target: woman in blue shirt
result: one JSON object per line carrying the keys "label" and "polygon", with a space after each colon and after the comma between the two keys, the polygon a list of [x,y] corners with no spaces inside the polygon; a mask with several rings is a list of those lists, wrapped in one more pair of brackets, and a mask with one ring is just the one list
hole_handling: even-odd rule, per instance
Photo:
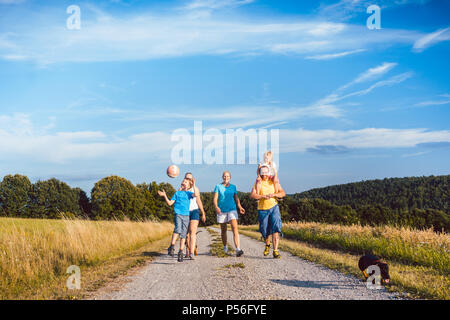
{"label": "woman in blue shirt", "polygon": [[237,193],[236,186],[230,183],[231,175],[229,171],[225,171],[222,176],[223,182],[217,185],[214,190],[214,204],[217,215],[217,221],[221,226],[221,234],[224,247],[223,249],[226,254],[228,252],[227,243],[227,223],[230,223],[232,229],[236,251],[236,256],[240,256],[244,253],[240,248],[240,242],[238,230],[238,222],[237,224],[238,217],[237,208],[241,214],[245,214],[245,210],[241,205]]}

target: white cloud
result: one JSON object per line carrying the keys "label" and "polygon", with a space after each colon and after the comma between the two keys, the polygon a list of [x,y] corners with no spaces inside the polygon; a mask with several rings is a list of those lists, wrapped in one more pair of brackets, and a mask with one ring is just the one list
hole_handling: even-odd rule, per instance
{"label": "white cloud", "polygon": [[26,0],[0,0],[0,4],[18,4],[23,2]]}
{"label": "white cloud", "polygon": [[59,62],[125,61],[134,60],[144,60],[195,55],[250,55],[267,53],[319,55],[326,52],[364,50],[369,47],[373,48],[400,43],[412,44],[421,34],[414,31],[387,29],[380,33],[372,33],[368,37],[366,27],[313,19],[282,17],[254,18],[229,12],[225,15],[214,16],[193,14],[191,10],[169,10],[162,13],[154,11],[131,13],[124,17],[98,10],[93,4],[82,8],[89,13],[84,13],[80,30],[68,30],[52,22],[57,20],[47,11],[39,12],[39,19],[31,14],[27,25],[13,26],[7,36],[0,36],[0,57],[29,59],[44,65]]}
{"label": "white cloud", "polygon": [[317,55],[313,56],[309,56],[305,57],[305,59],[320,60],[328,60],[342,57],[358,53],[363,52],[368,50],[365,49],[356,49],[358,50],[354,50],[336,53],[328,54]]}
{"label": "white cloud", "polygon": [[302,129],[294,130],[290,130],[280,129],[280,152],[304,152],[310,148],[314,148],[318,146],[337,146],[341,148],[355,149],[364,148],[399,148],[414,147],[421,143],[440,142],[450,142],[450,131],[446,130],[438,131],[430,131],[426,129],[400,129],[378,128],[367,128],[358,130],[306,130]]}
{"label": "white cloud", "polygon": [[375,83],[369,87],[365,89],[350,93],[343,95],[332,94],[324,99],[328,102],[334,102],[355,96],[362,96],[367,94],[377,88],[384,87],[388,87],[393,85],[398,84],[412,77],[414,72],[406,72],[394,76],[386,80],[382,80]]}
{"label": "white cloud", "polygon": [[416,51],[420,52],[433,45],[437,43],[442,41],[446,41],[450,40],[450,31],[449,33],[450,27],[447,28],[438,30],[421,37],[414,43],[413,48]]}
{"label": "white cloud", "polygon": [[417,103],[413,106],[420,107],[431,106],[442,105],[449,104],[450,102],[450,100],[428,100],[430,101],[425,101],[418,103]]}
{"label": "white cloud", "polygon": [[236,7],[252,3],[255,1],[253,0],[194,0],[186,5],[184,8],[187,9],[191,10],[196,9],[217,9],[227,7]]}
{"label": "white cloud", "polygon": [[[171,149],[174,144],[171,140],[171,133],[159,132],[144,132],[120,138],[97,131],[82,131],[50,133],[46,130],[34,127],[27,115],[17,114],[12,116],[0,116],[0,124],[10,124],[0,129],[0,148],[2,152],[2,159],[29,159],[34,162],[53,163],[65,164],[74,161],[84,161],[95,160],[108,161],[146,159],[144,158],[160,159],[169,157]],[[345,150],[367,148],[398,148],[413,147],[421,144],[450,142],[450,130],[432,131],[425,129],[406,129],[368,128],[357,130],[307,130],[301,129],[280,129],[280,152],[304,152],[310,150]]]}
{"label": "white cloud", "polygon": [[412,4],[425,4],[431,0],[379,0],[375,2],[372,0],[341,0],[329,5],[321,5],[319,9],[319,14],[326,16],[330,18],[346,20],[351,18],[360,13],[365,12],[370,5],[376,4],[382,9],[398,6]]}
{"label": "white cloud", "polygon": [[167,154],[161,152],[170,150],[171,145],[170,134],[159,132],[144,133],[131,135],[125,138],[119,138],[107,135],[98,131],[81,131],[49,133],[46,128],[35,128],[28,115],[16,114],[12,116],[0,116],[0,147],[3,159],[13,158],[22,159],[26,156],[33,161],[37,161],[53,163],[64,163],[75,160],[85,160],[103,158],[117,159],[138,157],[143,154],[158,156]]}
{"label": "white cloud", "polygon": [[388,72],[392,69],[397,65],[397,63],[393,63],[385,62],[384,63],[376,67],[370,68],[364,72],[362,73],[356,78],[352,81],[341,87],[337,90],[342,90],[347,88],[355,84],[373,80],[380,77]]}
{"label": "white cloud", "polygon": [[353,82],[354,83],[358,83],[368,81],[380,76],[388,72],[398,64],[396,63],[392,63],[384,62],[382,65],[372,68],[369,69],[365,72],[359,75]]}

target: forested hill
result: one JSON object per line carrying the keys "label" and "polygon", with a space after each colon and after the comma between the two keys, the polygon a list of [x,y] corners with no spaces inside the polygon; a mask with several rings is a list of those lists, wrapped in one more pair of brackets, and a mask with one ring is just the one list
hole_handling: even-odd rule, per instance
{"label": "forested hill", "polygon": [[366,205],[379,205],[390,208],[397,211],[404,209],[438,209],[450,214],[449,209],[450,198],[449,191],[449,183],[450,175],[444,175],[442,176],[416,177],[394,178],[386,178],[382,180],[371,180],[313,189],[305,192],[299,193],[293,195],[296,199],[305,198],[319,198],[327,200],[337,205],[349,205],[356,209]]}

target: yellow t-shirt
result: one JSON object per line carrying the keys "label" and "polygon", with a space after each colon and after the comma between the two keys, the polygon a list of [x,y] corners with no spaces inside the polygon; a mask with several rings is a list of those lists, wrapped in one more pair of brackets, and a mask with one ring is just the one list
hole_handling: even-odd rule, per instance
{"label": "yellow t-shirt", "polygon": [[[259,195],[266,195],[275,193],[275,186],[272,180],[269,179],[265,181],[263,179],[261,182],[260,191]],[[258,200],[258,210],[266,210],[270,209],[276,205],[278,201],[274,198],[269,198],[271,199],[262,199]],[[254,186],[254,187],[256,191],[256,182]]]}

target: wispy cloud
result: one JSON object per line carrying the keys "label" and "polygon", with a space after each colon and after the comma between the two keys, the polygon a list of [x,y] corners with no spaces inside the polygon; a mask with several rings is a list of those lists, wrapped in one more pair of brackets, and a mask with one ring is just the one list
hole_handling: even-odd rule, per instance
{"label": "wispy cloud", "polygon": [[[412,77],[414,72],[407,72],[399,74],[385,80],[381,80],[364,89],[344,94],[343,92],[358,79],[362,78],[366,78],[364,75],[374,75],[377,73],[372,71],[367,72],[362,74],[356,79],[341,87],[334,92],[319,100],[318,100],[317,104],[321,104],[330,105],[334,104],[339,101],[353,97],[363,96],[368,94],[377,88],[386,87],[392,86],[400,83]],[[380,72],[380,70],[386,70],[386,68],[380,69],[375,68]],[[367,80],[368,79],[373,77],[372,76],[367,76]],[[362,80],[358,81],[362,83]]]}
{"label": "wispy cloud", "polygon": [[22,3],[26,0],[0,0],[0,4],[17,4]]}
{"label": "wispy cloud", "polygon": [[352,81],[345,85],[339,88],[339,90],[342,90],[347,88],[355,84],[370,81],[380,77],[388,72],[392,69],[397,65],[397,63],[393,63],[385,62],[384,63],[378,66],[369,69],[362,73],[356,78]]}
{"label": "wispy cloud", "polygon": [[442,101],[435,100],[431,100],[429,101],[424,101],[416,104],[413,106],[420,107],[431,106],[442,105],[449,104],[450,102],[450,100],[440,100]]}
{"label": "wispy cloud", "polygon": [[430,153],[432,151],[421,151],[423,152],[419,152],[413,153],[403,154],[402,157],[414,157],[419,156]]}
{"label": "wispy cloud", "polygon": [[353,82],[354,83],[359,83],[374,79],[388,72],[398,64],[396,63],[392,63],[384,62],[382,65],[372,68],[369,69],[365,72],[359,75]]}
{"label": "wispy cloud", "polygon": [[[166,158],[174,144],[171,140],[171,132],[144,132],[123,137],[118,137],[106,134],[100,131],[81,131],[49,133],[41,128],[35,128],[30,117],[22,114],[18,114],[11,116],[0,116],[0,124],[8,123],[9,127],[0,129],[0,147],[2,151],[2,159],[30,159],[34,162],[51,163],[69,163],[73,161],[100,160],[104,161],[151,158]],[[446,130],[436,131],[425,129],[408,129],[368,128],[356,130],[307,130],[301,129],[280,129],[280,152],[312,152],[324,154],[346,153],[353,149],[382,148],[401,148],[427,145],[432,146],[436,145],[443,146],[450,144],[450,131]]]}
{"label": "wispy cloud", "polygon": [[[143,60],[199,55],[219,55],[290,54],[314,56],[332,52],[345,53],[360,50],[374,49],[378,45],[382,46],[407,43],[411,44],[422,34],[416,31],[388,29],[380,33],[372,33],[370,37],[366,35],[367,29],[363,26],[332,22],[318,19],[314,17],[298,19],[288,17],[257,17],[229,12],[225,15],[193,15],[192,10],[170,10],[162,12],[147,11],[130,13],[125,17],[103,11],[91,4],[83,9],[90,12],[83,15],[81,30],[68,30],[52,23],[55,20],[51,12],[41,11],[38,18],[31,15],[26,26],[14,27],[7,37],[0,35],[0,57],[9,58],[19,57],[45,64],[61,62],[81,62]],[[191,6],[219,6],[219,1],[192,1]],[[249,1],[224,1],[229,4],[243,4]],[[1,45],[2,39],[7,46]]]}
{"label": "wispy cloud", "polygon": [[446,130],[438,131],[433,131],[426,129],[400,129],[378,128],[366,128],[358,130],[310,130],[300,129],[296,130],[280,129],[280,150],[283,152],[300,152],[317,150],[328,151],[346,151],[352,149],[383,148],[399,148],[414,147],[420,144],[444,141],[450,142],[450,131]]}
{"label": "wispy cloud", "polygon": [[415,51],[420,52],[437,43],[442,41],[446,41],[450,40],[450,27],[446,27],[448,28],[438,30],[421,37],[414,43],[413,48]]}
{"label": "wispy cloud", "polygon": [[339,58],[358,53],[363,52],[368,50],[364,49],[356,49],[358,50],[354,50],[336,53],[310,56],[305,57],[305,59],[316,60],[327,60]]}
{"label": "wispy cloud", "polygon": [[336,19],[347,20],[355,16],[360,13],[365,12],[370,5],[375,4],[379,6],[383,9],[391,7],[413,4],[425,4],[431,0],[379,0],[375,2],[371,0],[341,0],[331,4],[324,4],[319,7],[319,14],[332,18]]}
{"label": "wispy cloud", "polygon": [[183,8],[192,10],[195,9],[215,9],[227,7],[236,7],[252,3],[255,0],[195,0],[190,2]]}

